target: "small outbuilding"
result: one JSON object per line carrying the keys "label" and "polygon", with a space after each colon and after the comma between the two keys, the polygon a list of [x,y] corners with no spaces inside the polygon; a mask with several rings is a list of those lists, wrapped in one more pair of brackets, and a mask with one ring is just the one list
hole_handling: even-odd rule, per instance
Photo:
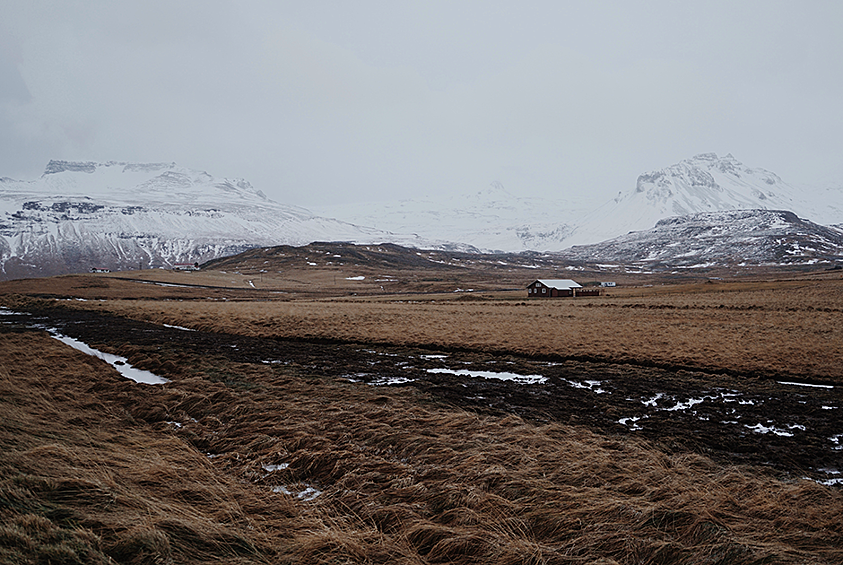
{"label": "small outbuilding", "polygon": [[573,297],[578,289],[583,287],[573,280],[565,279],[561,280],[539,279],[529,284],[527,288],[528,292],[528,297],[548,298],[553,297]]}

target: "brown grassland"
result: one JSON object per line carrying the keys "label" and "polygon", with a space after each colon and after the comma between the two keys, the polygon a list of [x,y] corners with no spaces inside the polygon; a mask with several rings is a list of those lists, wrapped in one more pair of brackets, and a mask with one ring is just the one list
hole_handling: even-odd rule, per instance
{"label": "brown grassland", "polygon": [[[462,294],[382,295],[290,300],[273,300],[277,295],[246,290],[244,296],[220,290],[218,295],[202,301],[207,291],[173,287],[141,288],[141,292],[158,291],[158,295],[135,299],[74,303],[76,307],[108,312],[138,320],[179,325],[194,329],[271,338],[325,339],[359,343],[377,343],[506,352],[550,358],[569,358],[738,372],[748,374],[778,375],[843,383],[843,278],[839,277],[777,281],[720,282],[611,289],[608,295],[570,300],[526,300],[524,291]],[[106,295],[96,284],[109,279],[88,278],[95,282],[77,282],[82,296],[97,297]]]}
{"label": "brown grassland", "polygon": [[[221,274],[140,273],[131,278],[183,286],[160,286],[120,277],[83,275],[0,283],[0,304],[19,311],[118,317],[199,330],[131,344],[102,317],[102,335],[92,344],[170,379],[165,385],[142,385],[124,379],[108,364],[63,345],[36,328],[0,323],[0,563],[448,563],[531,564],[843,563],[843,496],[841,489],[688,450],[675,450],[634,435],[493,411],[469,410],[413,386],[368,386],[324,373],[319,362],[260,363],[238,360],[191,337],[212,332],[280,341],[329,357],[333,346],[397,347],[562,361],[602,362],[621,366],[703,371],[746,381],[780,378],[843,385],[843,281],[837,273],[764,280],[620,287],[601,297],[531,302],[523,291],[495,291],[491,280],[508,289],[519,274],[468,281],[483,292],[404,295],[346,281],[320,296],[303,270],[285,282],[246,275],[227,287]],[[312,280],[336,280],[327,270]],[[824,412],[840,421],[838,409]]]}

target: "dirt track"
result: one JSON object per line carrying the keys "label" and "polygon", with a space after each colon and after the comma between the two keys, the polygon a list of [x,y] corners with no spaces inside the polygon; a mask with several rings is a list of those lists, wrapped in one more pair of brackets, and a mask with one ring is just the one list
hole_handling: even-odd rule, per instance
{"label": "dirt track", "polygon": [[[127,356],[130,361],[167,377],[177,375],[184,368],[178,366],[178,359],[220,356],[239,363],[282,364],[314,378],[353,380],[364,386],[416,387],[441,402],[480,412],[512,413],[531,420],[581,425],[613,435],[644,437],[666,452],[697,452],[723,462],[763,465],[775,473],[795,478],[808,476],[818,480],[836,479],[843,468],[843,391],[839,388],[807,387],[754,378],[623,365],[566,361],[557,363],[545,360],[462,351],[435,351],[356,344],[254,338],[170,328],[79,310],[57,308],[35,312],[30,316],[3,316],[0,331],[27,331],[34,324],[43,324],[98,348]],[[539,385],[454,374],[464,370],[542,376],[547,380]]]}

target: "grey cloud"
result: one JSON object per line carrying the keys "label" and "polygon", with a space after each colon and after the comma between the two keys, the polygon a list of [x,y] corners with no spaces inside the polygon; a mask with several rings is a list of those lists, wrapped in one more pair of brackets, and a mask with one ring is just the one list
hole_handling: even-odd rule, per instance
{"label": "grey cloud", "polygon": [[843,182],[840,94],[843,83],[843,40],[838,31],[843,11],[837,2],[774,3],[766,2],[442,2],[183,2],[35,3],[10,0],[0,10],[4,39],[0,61],[0,177],[18,171],[39,175],[47,159],[174,161],[219,175],[245,177],[275,200],[305,205],[327,198],[340,201],[477,190],[498,179],[511,190],[550,195],[585,194],[599,200],[631,187],[637,175],[704,151],[729,152],[749,164],[774,170],[791,183]]}

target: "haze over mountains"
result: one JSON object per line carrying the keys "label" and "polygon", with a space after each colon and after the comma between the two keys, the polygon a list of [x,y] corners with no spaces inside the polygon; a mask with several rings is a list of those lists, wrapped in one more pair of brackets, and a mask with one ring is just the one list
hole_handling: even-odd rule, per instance
{"label": "haze over mountains", "polygon": [[843,225],[843,189],[810,194],[796,189],[768,170],[747,167],[730,155],[721,157],[709,152],[639,176],[633,187],[593,211],[579,201],[510,194],[499,182],[484,191],[437,200],[423,198],[308,210],[271,201],[244,180],[220,179],[170,163],[145,164],[50,161],[42,177],[28,181],[0,178],[0,278],[16,278],[84,271],[90,268],[129,269],[172,266],[177,263],[202,262],[256,247],[306,244],[314,241],[387,242],[411,247],[459,251],[561,251],[575,261],[630,261],[689,266],[718,262],[833,261],[843,253],[843,231],[818,225]]}
{"label": "haze over mountains", "polygon": [[315,208],[320,214],[363,225],[375,225],[399,233],[411,229],[424,238],[438,233],[441,238],[470,244],[481,249],[505,251],[558,251],[573,245],[593,244],[634,231],[650,229],[662,218],[705,212],[754,209],[786,210],[821,224],[843,223],[843,190],[809,194],[786,183],[774,173],[742,164],[731,155],[720,157],[713,153],[699,155],[663,169],[642,174],[631,187],[597,209],[590,209],[581,201],[534,197],[510,194],[502,185],[495,183],[485,191],[470,195],[456,195],[444,201],[433,201],[422,198],[383,203],[364,203],[354,206]]}

